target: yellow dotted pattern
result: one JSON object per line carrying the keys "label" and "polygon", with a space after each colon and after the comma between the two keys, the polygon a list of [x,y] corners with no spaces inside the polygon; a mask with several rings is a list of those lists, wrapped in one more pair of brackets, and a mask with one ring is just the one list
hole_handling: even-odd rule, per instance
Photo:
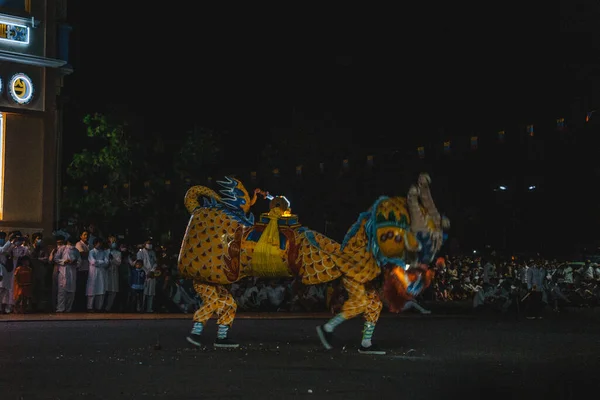
{"label": "yellow dotted pattern", "polygon": [[234,237],[236,230],[242,226],[218,209],[202,208],[195,211],[190,220],[181,247],[179,257],[179,271],[183,277],[196,281],[219,284],[228,284],[243,277],[240,276],[233,280],[229,278],[225,263],[225,258],[229,257],[228,248]]}
{"label": "yellow dotted pattern", "polygon": [[217,316],[217,324],[227,325],[232,326],[236,314],[237,304],[229,291],[220,285],[212,285],[195,282],[193,287],[201,298],[203,302],[202,306],[195,313],[193,318],[195,322],[199,322],[205,324],[215,313]]}
{"label": "yellow dotted pattern", "polygon": [[364,284],[355,281],[347,277],[343,277],[342,282],[348,293],[348,300],[342,305],[342,314],[345,319],[350,319],[362,314],[365,320],[365,321],[376,324],[380,316],[383,304],[377,291],[372,288],[367,289]]}

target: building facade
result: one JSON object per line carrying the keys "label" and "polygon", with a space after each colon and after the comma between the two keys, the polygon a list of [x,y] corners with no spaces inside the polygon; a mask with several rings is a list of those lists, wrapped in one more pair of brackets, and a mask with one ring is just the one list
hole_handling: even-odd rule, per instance
{"label": "building facade", "polygon": [[64,77],[72,72],[68,59],[68,37],[70,28],[66,21],[66,0],[0,0],[0,231],[19,230],[25,234],[40,231],[49,236],[53,229],[57,212],[56,208],[60,175],[59,166],[62,130],[62,110],[60,95]]}

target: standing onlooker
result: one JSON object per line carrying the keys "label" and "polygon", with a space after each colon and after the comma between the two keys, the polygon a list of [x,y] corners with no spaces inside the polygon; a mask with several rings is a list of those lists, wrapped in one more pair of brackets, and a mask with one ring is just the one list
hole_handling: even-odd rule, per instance
{"label": "standing onlooker", "polygon": [[134,267],[131,271],[130,276],[131,303],[131,308],[138,312],[142,312],[143,301],[145,286],[146,277],[146,273],[143,267],[144,267],[143,261],[136,259]]}
{"label": "standing onlooker", "polygon": [[14,272],[14,278],[13,289],[16,312],[23,313],[30,310],[33,294],[33,271],[30,265],[30,256],[22,256],[17,261],[17,267]]}
{"label": "standing onlooker", "polygon": [[[62,248],[64,248],[65,244],[64,238],[61,236],[56,237],[56,246],[50,253],[49,257],[49,261],[53,267],[52,278],[51,299],[52,309],[57,311],[58,303],[58,297],[59,285],[58,281],[61,255],[57,259],[57,254],[60,254]],[[75,293],[75,290],[72,291]]]}
{"label": "standing onlooker", "polygon": [[154,272],[157,268],[157,257],[155,252],[153,249],[153,245],[151,240],[147,240],[145,243],[144,248],[140,249],[137,255],[137,260],[142,260],[146,276],[144,291],[144,307],[146,312],[153,312],[153,300],[156,293],[156,280],[154,277]]}
{"label": "standing onlooker", "polygon": [[31,266],[33,271],[33,277],[34,281],[33,286],[33,301],[37,310],[47,309],[49,308],[46,304],[46,286],[47,264],[49,258],[43,243],[43,236],[41,232],[32,234]]}
{"label": "standing onlooker", "polygon": [[56,312],[71,312],[73,308],[73,304],[77,287],[77,268],[81,265],[82,261],[81,256],[78,250],[75,246],[74,240],[70,237],[67,241],[67,245],[60,246],[56,252],[54,258],[55,265],[58,266],[57,283],[57,305]]}
{"label": "standing onlooker", "polygon": [[108,312],[112,310],[116,296],[119,291],[119,270],[122,259],[122,255],[117,243],[115,235],[108,238],[109,247],[108,251],[109,253],[109,264],[107,272],[106,289],[107,297],[105,311]]}
{"label": "standing onlooker", "polygon": [[130,280],[131,270],[135,261],[134,258],[129,250],[125,244],[121,244],[120,248],[121,254],[121,264],[119,267],[119,277],[120,281],[119,284],[120,290],[117,297],[118,299],[117,303],[118,305],[118,309],[121,311],[129,310],[131,293],[128,289]]}
{"label": "standing onlooker", "polygon": [[10,241],[6,241],[7,234],[4,232],[0,232],[0,276],[2,276],[2,280],[0,280],[0,312],[9,313],[12,311],[12,306],[14,302],[12,290],[13,290],[13,266],[12,261],[8,260],[8,256],[12,247],[12,243]]}
{"label": "standing onlooker", "polygon": [[94,241],[92,250],[90,250],[88,258],[89,262],[89,270],[86,290],[87,302],[87,312],[101,311],[104,301],[104,296],[106,292],[107,271],[109,264],[109,256],[108,251],[104,250],[102,241],[97,237]]}
{"label": "standing onlooker", "polygon": [[268,301],[266,305],[267,309],[271,311],[277,311],[281,308],[285,298],[286,292],[286,288],[282,285],[278,284],[277,280],[271,280],[266,288],[266,293]]}
{"label": "standing onlooker", "polygon": [[483,283],[486,284],[490,284],[490,280],[495,277],[495,266],[489,260],[488,262],[484,264],[483,271]]}
{"label": "standing onlooker", "polygon": [[547,272],[536,263],[530,267],[527,272],[527,285],[529,292],[529,297],[526,312],[526,317],[529,319],[542,319],[541,313],[543,309],[543,296],[544,280]]}

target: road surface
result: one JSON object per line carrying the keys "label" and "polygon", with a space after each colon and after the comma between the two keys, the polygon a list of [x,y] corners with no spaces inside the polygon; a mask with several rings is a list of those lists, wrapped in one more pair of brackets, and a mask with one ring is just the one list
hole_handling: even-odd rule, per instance
{"label": "road surface", "polygon": [[[444,318],[417,315],[382,319],[375,331],[374,342],[390,351],[386,356],[359,355],[356,350],[361,334],[362,322],[358,320],[348,321],[336,330],[338,347],[330,352],[322,350],[314,329],[320,321],[312,319],[271,320],[259,319],[236,320],[230,336],[243,345],[237,350],[198,350],[190,347],[184,339],[191,325],[190,321],[175,319],[158,320],[0,321],[0,391],[2,400],[17,399],[253,399],[316,398],[365,399],[385,398],[408,399],[555,399],[582,398],[585,393],[597,393],[600,367],[600,309],[548,315],[545,319],[532,321],[498,316],[465,317],[455,316]],[[214,319],[206,332],[206,343],[211,344],[215,337]]]}

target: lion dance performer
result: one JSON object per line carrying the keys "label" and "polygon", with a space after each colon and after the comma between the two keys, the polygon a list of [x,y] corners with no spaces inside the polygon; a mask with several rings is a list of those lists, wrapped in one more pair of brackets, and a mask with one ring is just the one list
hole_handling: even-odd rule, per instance
{"label": "lion dance performer", "polygon": [[[339,278],[350,296],[342,308],[342,312],[316,330],[325,348],[332,348],[333,330],[344,321],[362,314],[365,320],[362,340],[359,352],[369,354],[386,354],[370,342],[383,305],[381,299],[372,282],[384,269],[391,282],[385,286],[384,294],[390,304],[402,303],[407,296],[415,295],[429,285],[432,274],[407,273],[407,260],[415,259],[420,262],[423,254],[434,253],[440,248],[424,249],[424,246],[433,246],[434,240],[421,244],[411,225],[411,213],[406,199],[401,197],[380,197],[368,211],[364,212],[350,229],[341,245],[321,234],[301,226],[296,215],[292,214],[286,197],[273,197],[257,188],[252,198],[239,180],[229,177],[217,183],[222,186],[221,195],[206,187],[196,186],[189,189],[185,197],[185,205],[191,215],[179,255],[178,267],[182,277],[193,280],[194,289],[204,302],[194,315],[194,325],[186,340],[197,346],[202,346],[202,334],[208,321],[214,313],[217,317],[218,331],[214,347],[239,347],[227,336],[234,320],[237,306],[231,294],[224,286],[246,277],[274,278],[279,277],[297,277],[306,285],[322,284]],[[271,199],[269,213],[263,213],[256,223],[250,209],[260,194]],[[435,223],[422,227],[423,237],[437,235]],[[429,218],[428,209],[423,205],[417,207],[421,218]],[[198,200],[204,198],[203,204]]]}

